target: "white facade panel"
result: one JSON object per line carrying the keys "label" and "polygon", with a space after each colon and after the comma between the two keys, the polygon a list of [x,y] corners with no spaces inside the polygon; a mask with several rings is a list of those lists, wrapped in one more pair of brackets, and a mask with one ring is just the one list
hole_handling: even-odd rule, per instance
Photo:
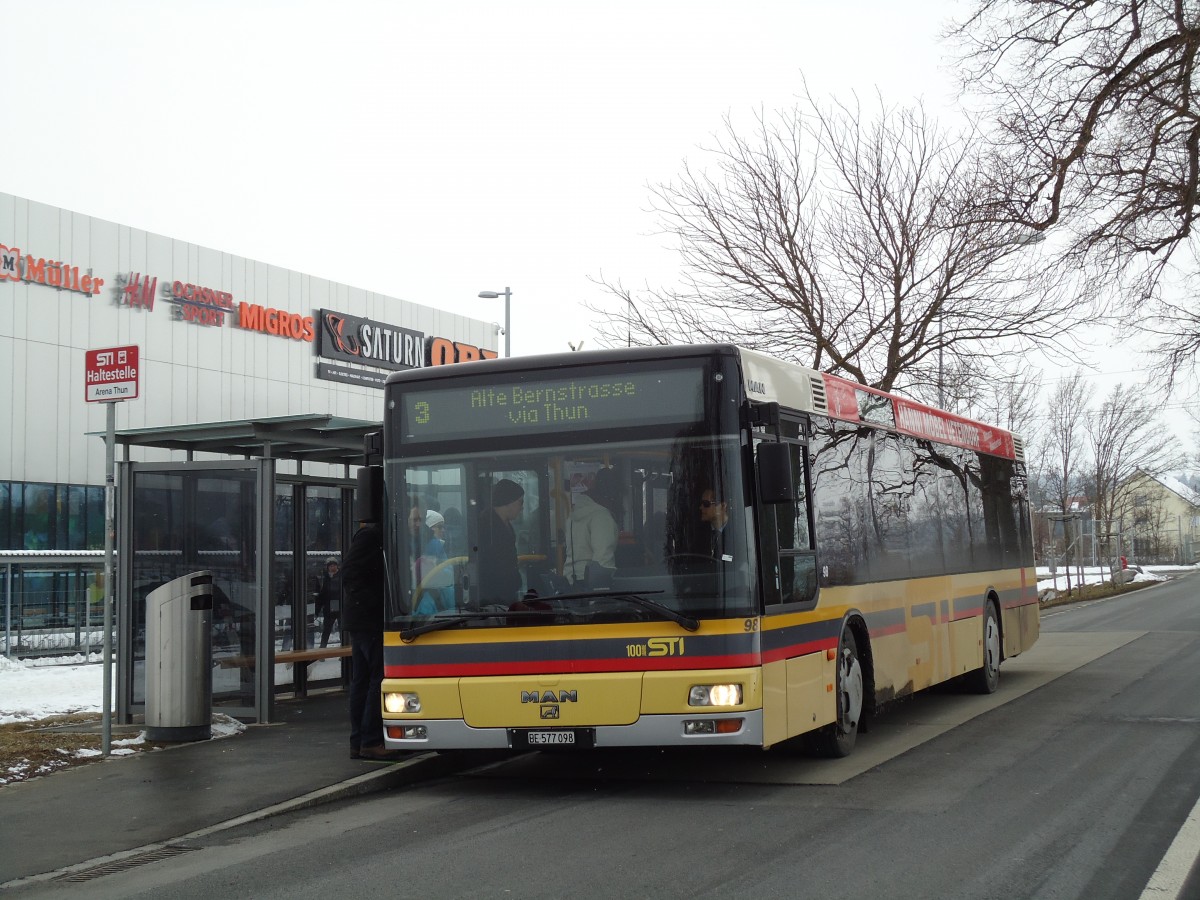
{"label": "white facade panel", "polygon": [[[325,353],[320,310],[414,332],[425,347],[435,337],[495,352],[497,337],[495,325],[132,228],[0,193],[0,245],[20,252],[20,276],[0,277],[0,378],[11,390],[0,391],[0,481],[103,485],[105,456],[102,440],[86,436],[105,430],[104,404],[85,402],[84,355],[90,349],[137,344],[140,355],[140,397],[117,404],[116,428],[153,427],[313,413],[360,419],[382,418],[382,389],[317,377],[318,364],[386,376],[389,366]],[[182,459],[178,453],[133,450],[133,459]],[[172,294],[177,282],[185,298]],[[424,350],[418,364],[429,364]]]}
{"label": "white facade panel", "polygon": [[7,388],[15,383],[15,342],[11,336],[0,334],[0,473],[13,470],[14,444],[18,437],[14,429],[3,427],[8,423],[15,421],[15,405],[17,401],[16,391]]}

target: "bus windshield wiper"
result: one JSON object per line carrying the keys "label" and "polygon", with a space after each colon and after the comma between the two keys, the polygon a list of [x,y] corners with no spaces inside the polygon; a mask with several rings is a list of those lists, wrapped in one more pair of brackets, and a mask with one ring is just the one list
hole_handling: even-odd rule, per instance
{"label": "bus windshield wiper", "polygon": [[473,619],[524,617],[544,617],[555,614],[550,610],[527,609],[525,610],[497,609],[496,610],[462,611],[449,616],[439,617],[408,628],[401,628],[400,635],[402,642],[409,643],[420,635],[461,625]]}
{"label": "bus windshield wiper", "polygon": [[657,613],[663,617],[678,624],[689,631],[698,631],[700,622],[693,617],[685,615],[645,596],[647,594],[662,594],[662,590],[647,591],[635,593],[600,589],[595,591],[558,595],[549,595],[540,599],[553,600],[563,600],[609,598],[623,600]]}
{"label": "bus windshield wiper", "polygon": [[[402,642],[409,643],[419,636],[423,634],[460,625],[479,615],[480,614],[459,614],[454,616],[434,619],[406,629],[402,628],[400,634]],[[489,612],[489,616],[494,615]]]}

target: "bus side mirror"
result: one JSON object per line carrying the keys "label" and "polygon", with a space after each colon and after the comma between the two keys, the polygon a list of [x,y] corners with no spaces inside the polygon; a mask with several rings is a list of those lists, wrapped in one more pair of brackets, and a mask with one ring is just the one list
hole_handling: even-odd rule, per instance
{"label": "bus side mirror", "polygon": [[796,501],[793,485],[789,445],[784,443],[764,443],[759,444],[757,448],[757,469],[760,501],[767,504],[776,504]]}
{"label": "bus side mirror", "polygon": [[378,523],[382,521],[383,507],[383,466],[363,466],[358,470],[355,498],[355,517],[357,521]]}

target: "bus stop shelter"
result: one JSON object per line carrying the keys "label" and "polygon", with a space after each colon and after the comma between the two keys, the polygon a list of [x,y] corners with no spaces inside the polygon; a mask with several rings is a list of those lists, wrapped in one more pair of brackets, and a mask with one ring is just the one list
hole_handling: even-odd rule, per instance
{"label": "bus stop shelter", "polygon": [[[214,581],[212,624],[214,709],[245,721],[273,722],[275,696],[283,690],[305,691],[311,663],[277,664],[276,654],[296,657],[298,650],[312,648],[311,656],[330,656],[319,664],[342,679],[340,627],[332,629],[326,653],[319,652],[325,616],[317,615],[316,600],[329,559],[340,563],[353,528],[353,471],[363,460],[364,436],[380,429],[380,423],[325,415],[302,415],[118,431],[117,498],[116,502],[117,721],[128,722],[145,707],[146,597],[154,588],[192,571],[211,570]],[[186,461],[160,462],[129,461],[131,447],[183,451]],[[209,453],[221,458],[196,459]]]}

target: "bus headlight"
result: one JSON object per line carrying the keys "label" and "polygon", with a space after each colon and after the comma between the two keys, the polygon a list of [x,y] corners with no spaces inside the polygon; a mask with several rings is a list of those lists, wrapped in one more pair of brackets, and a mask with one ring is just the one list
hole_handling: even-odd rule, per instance
{"label": "bus headlight", "polygon": [[690,688],[688,702],[690,706],[715,707],[730,707],[742,705],[743,699],[742,684],[717,684],[715,685],[695,685]]}
{"label": "bus headlight", "polygon": [[397,692],[384,694],[384,707],[388,713],[417,713],[421,711],[421,702],[418,694],[410,692]]}

